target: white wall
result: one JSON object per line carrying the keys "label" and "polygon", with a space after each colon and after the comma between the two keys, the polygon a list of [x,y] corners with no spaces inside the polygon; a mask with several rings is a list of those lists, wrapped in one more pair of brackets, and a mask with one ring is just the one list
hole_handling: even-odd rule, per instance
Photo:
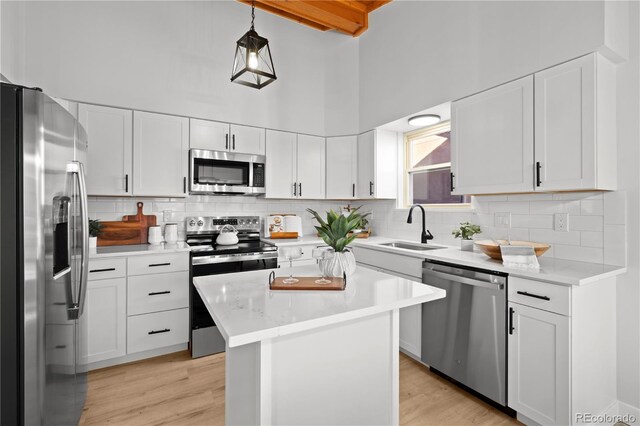
{"label": "white wall", "polygon": [[[230,77],[236,40],[249,29],[250,7],[233,1],[195,2],[110,2],[28,2],[23,6],[26,10],[26,51],[24,83],[37,85],[54,96],[89,102],[227,121],[299,132],[324,135],[325,129],[325,56],[331,40],[322,33],[261,11],[256,11],[256,30],[270,40],[278,80],[260,91],[231,83]],[[7,68],[9,76],[13,73],[14,63],[5,63],[3,55],[2,71]],[[5,32],[3,19],[3,34],[16,34],[9,27]]]}
{"label": "white wall", "polygon": [[24,81],[25,65],[25,43],[26,39],[25,18],[25,2],[12,2],[0,1],[0,72],[8,79],[13,82],[19,82]]}
{"label": "white wall", "polygon": [[364,131],[427,108],[454,100],[596,50],[604,44],[604,9],[602,1],[520,1],[504,2],[482,1],[395,1],[372,13],[369,19],[369,29],[360,38],[360,130]]}

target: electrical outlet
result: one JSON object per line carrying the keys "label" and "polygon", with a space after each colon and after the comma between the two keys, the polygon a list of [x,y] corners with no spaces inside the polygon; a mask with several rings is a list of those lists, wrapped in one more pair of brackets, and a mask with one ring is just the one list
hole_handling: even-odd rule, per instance
{"label": "electrical outlet", "polygon": [[498,228],[510,228],[511,226],[511,213],[509,212],[496,212],[494,215],[494,226]]}
{"label": "electrical outlet", "polygon": [[569,230],[569,214],[567,213],[555,213],[554,216],[554,229],[555,231],[559,231],[568,232]]}
{"label": "electrical outlet", "polygon": [[172,210],[164,210],[163,213],[163,222],[170,222],[172,219]]}

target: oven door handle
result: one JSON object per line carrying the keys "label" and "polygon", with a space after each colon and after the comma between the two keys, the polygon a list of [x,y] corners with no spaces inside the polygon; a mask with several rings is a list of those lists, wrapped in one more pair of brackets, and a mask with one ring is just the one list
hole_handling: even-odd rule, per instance
{"label": "oven door handle", "polygon": [[193,265],[215,264],[220,263],[229,263],[243,261],[271,259],[277,258],[278,256],[277,251],[261,253],[245,253],[230,255],[223,255],[203,256],[193,257],[192,262]]}

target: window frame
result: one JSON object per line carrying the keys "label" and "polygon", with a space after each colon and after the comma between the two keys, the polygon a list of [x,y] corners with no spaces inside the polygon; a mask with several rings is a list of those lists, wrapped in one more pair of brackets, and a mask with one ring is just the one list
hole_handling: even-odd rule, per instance
{"label": "window frame", "polygon": [[[412,206],[411,185],[410,177],[412,174],[432,170],[436,170],[448,167],[451,168],[451,161],[434,165],[424,166],[413,168],[411,166],[411,143],[413,140],[434,135],[451,130],[451,121],[447,120],[434,125],[404,133],[403,138],[403,150],[404,157],[402,173],[403,175],[403,207],[408,208]],[[442,210],[446,209],[465,210],[473,209],[471,200],[466,203],[444,203],[420,204],[426,208]]]}

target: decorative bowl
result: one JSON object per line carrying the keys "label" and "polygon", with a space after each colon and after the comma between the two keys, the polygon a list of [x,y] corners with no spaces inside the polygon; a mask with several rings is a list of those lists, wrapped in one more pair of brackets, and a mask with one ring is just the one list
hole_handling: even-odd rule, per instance
{"label": "decorative bowl", "polygon": [[[484,240],[480,241],[474,241],[475,245],[478,246],[483,253],[492,258],[498,260],[502,260],[500,248],[498,244],[508,244],[507,240]],[[539,257],[545,253],[551,246],[548,244],[524,241],[511,241],[511,245],[516,246],[529,246],[534,248],[535,255]]]}

